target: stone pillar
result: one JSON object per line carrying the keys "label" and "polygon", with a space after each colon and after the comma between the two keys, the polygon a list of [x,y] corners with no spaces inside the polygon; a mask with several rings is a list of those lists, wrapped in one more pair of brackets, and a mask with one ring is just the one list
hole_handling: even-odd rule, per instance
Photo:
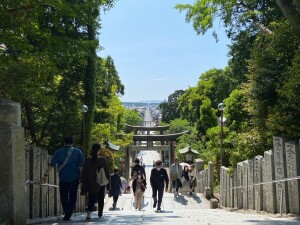
{"label": "stone pillar", "polygon": [[254,181],[254,161],[255,160],[252,159],[248,160],[248,209],[252,209],[253,211],[255,205],[254,190],[254,185],[253,187]]}
{"label": "stone pillar", "polygon": [[[263,187],[263,210],[270,213],[275,213],[277,212],[276,195],[276,190],[275,183],[271,183],[273,184],[264,184]],[[264,152],[264,157],[262,162],[263,164],[262,168],[263,172],[263,182],[266,182],[274,180],[275,178],[273,151],[269,150]]]}
{"label": "stone pillar", "polygon": [[208,165],[208,186],[211,190],[211,195],[214,196],[214,166],[213,162],[209,162]]}
{"label": "stone pillar", "polygon": [[230,187],[229,192],[229,200],[230,198],[229,203],[229,207],[233,208],[234,206],[234,194],[235,190],[233,188],[233,175],[229,174],[229,189]]}
{"label": "stone pillar", "polygon": [[21,109],[20,104],[6,99],[0,98],[0,145],[1,147],[0,156],[0,218],[8,220],[10,224],[26,224],[27,211],[26,202],[26,197],[24,185],[25,183],[25,147],[24,130],[21,126]]}
{"label": "stone pillar", "polygon": [[[262,161],[263,157],[259,155],[254,158],[254,182],[255,184],[263,182],[262,181]],[[263,186],[261,185],[255,185],[254,188],[255,208],[255,209],[259,211],[263,210]]]}
{"label": "stone pillar", "polygon": [[248,209],[248,170],[249,164],[248,160],[244,160],[246,161],[243,161],[243,174],[242,172],[243,176],[243,209]]}
{"label": "stone pillar", "polygon": [[201,159],[195,159],[195,163],[196,173],[198,173],[204,170],[204,161]]}
{"label": "stone pillar", "polygon": [[[242,187],[243,185],[243,166],[244,166],[242,162],[239,162],[237,165],[237,169],[236,186],[238,187]],[[237,209],[242,209],[243,207],[243,190],[242,188],[238,188],[236,189],[237,195],[236,193],[237,199]]]}
{"label": "stone pillar", "polygon": [[[286,162],[285,157],[284,142],[283,138],[279,137],[273,137],[273,148],[274,154],[275,174],[275,180],[279,180],[285,178],[286,178]],[[277,208],[278,212],[279,212],[281,201],[281,196],[283,196],[282,203],[282,213],[287,213],[289,212],[288,205],[288,197],[287,182],[281,182],[276,184]],[[281,191],[283,191],[283,195],[281,195]]]}
{"label": "stone pillar", "polygon": [[[288,178],[297,176],[298,175],[299,167],[299,143],[296,141],[285,142],[286,159],[287,171],[287,176]],[[289,204],[289,212],[295,214],[299,214],[299,208],[300,200],[299,195],[300,187],[300,183],[299,179],[297,180],[288,181]]]}

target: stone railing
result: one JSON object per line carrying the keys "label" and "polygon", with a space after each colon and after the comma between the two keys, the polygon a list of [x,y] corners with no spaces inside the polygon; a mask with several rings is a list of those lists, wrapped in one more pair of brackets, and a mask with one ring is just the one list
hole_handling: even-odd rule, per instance
{"label": "stone railing", "polygon": [[242,209],[250,209],[260,211],[265,211],[271,213],[286,213],[299,214],[300,210],[299,195],[300,195],[299,158],[300,153],[299,146],[299,140],[295,141],[289,141],[285,142],[281,137],[273,137],[273,149],[264,152],[264,156],[257,156],[252,159],[246,160],[237,164],[237,168],[235,169],[233,174],[229,174],[227,168],[223,167],[221,169],[220,194],[220,206]]}
{"label": "stone railing", "polygon": [[196,159],[195,161],[196,173],[197,184],[196,189],[195,191],[199,193],[203,193],[205,197],[211,201],[211,208],[216,208],[218,207],[218,203],[217,199],[213,198],[214,196],[214,164],[211,162],[208,163],[208,168],[204,169],[204,161],[200,159]]}
{"label": "stone railing", "polygon": [[[47,151],[37,147],[33,146],[26,145],[25,150],[25,175],[26,181],[25,185],[27,204],[27,216],[28,220],[27,223],[30,223],[30,220],[35,220],[41,218],[49,217],[53,216],[62,215],[63,213],[61,205],[58,186],[59,184],[58,174],[56,169],[49,174],[48,183],[50,185],[40,185],[39,182],[43,174],[46,169],[51,158]],[[76,212],[83,212],[85,207],[85,201],[84,197],[81,197],[78,191],[76,210]]]}

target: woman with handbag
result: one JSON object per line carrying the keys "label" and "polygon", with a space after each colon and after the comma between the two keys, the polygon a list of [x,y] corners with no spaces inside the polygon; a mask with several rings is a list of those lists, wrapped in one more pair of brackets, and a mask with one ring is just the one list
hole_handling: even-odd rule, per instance
{"label": "woman with handbag", "polygon": [[94,205],[97,200],[98,204],[98,216],[100,219],[103,215],[103,212],[105,192],[105,186],[109,191],[110,187],[109,184],[101,186],[96,182],[97,172],[102,168],[103,168],[107,179],[109,176],[109,167],[106,159],[102,157],[99,157],[99,153],[102,146],[98,143],[92,145],[91,157],[87,158],[84,163],[81,181],[82,182],[81,187],[81,195],[85,195],[87,192],[89,197],[87,213],[86,220],[91,220],[91,214],[94,209]]}
{"label": "woman with handbag", "polygon": [[134,197],[135,209],[141,210],[142,206],[142,203],[143,197],[146,187],[147,184],[145,178],[144,178],[142,173],[138,171],[137,178],[133,180],[133,187]]}

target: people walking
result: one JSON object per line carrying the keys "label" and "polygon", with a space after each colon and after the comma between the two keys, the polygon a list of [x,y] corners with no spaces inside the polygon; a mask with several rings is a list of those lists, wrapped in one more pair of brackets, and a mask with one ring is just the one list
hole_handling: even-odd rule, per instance
{"label": "people walking", "polygon": [[103,168],[107,179],[109,179],[109,167],[107,161],[104,157],[99,157],[100,149],[101,151],[101,146],[98,142],[92,145],[91,157],[87,158],[84,163],[82,176],[81,195],[85,195],[87,192],[89,197],[88,206],[86,220],[91,220],[91,214],[94,208],[94,205],[97,200],[98,204],[98,216],[100,219],[103,215],[103,212],[105,192],[105,188],[109,189],[110,188],[109,184],[101,186],[96,182],[96,171],[100,171],[101,168]]}
{"label": "people walking", "polygon": [[140,159],[138,158],[137,157],[134,161],[134,166],[132,168],[131,175],[131,179],[136,179],[137,177],[137,175],[139,171],[143,174],[145,179],[146,179],[146,175],[144,167],[141,165],[140,164]]}
{"label": "people walking", "polygon": [[118,173],[119,171],[119,170],[116,166],[114,169],[114,173],[110,175],[110,180],[111,184],[110,189],[110,193],[109,193],[113,198],[113,206],[112,204],[113,209],[116,209],[117,202],[120,194],[121,192],[122,186],[121,179]]}
{"label": "people walking", "polygon": [[134,197],[135,209],[141,210],[142,206],[143,197],[145,190],[147,186],[146,180],[141,172],[138,172],[137,177],[137,178],[133,180],[133,187]]}
{"label": "people walking", "polygon": [[82,171],[83,161],[83,156],[81,150],[77,148],[73,147],[74,142],[73,138],[69,136],[64,138],[63,141],[64,145],[63,148],[56,150],[46,171],[41,179],[41,183],[45,183],[50,173],[55,166],[59,173],[59,185],[60,197],[63,210],[64,214],[63,221],[69,221],[73,213],[76,204],[77,198],[77,191]]}
{"label": "people walking", "polygon": [[168,190],[169,180],[169,178],[166,169],[162,168],[162,162],[161,160],[157,160],[155,165],[157,166],[151,170],[150,181],[150,182],[152,189],[152,195],[154,203],[153,202],[153,207],[154,209],[157,205],[157,212],[161,212],[161,206],[164,190],[164,188],[166,192]]}
{"label": "people walking", "polygon": [[192,164],[190,167],[189,175],[190,189],[190,196],[192,196],[192,194],[194,191],[197,184],[196,179],[196,173],[195,166]]}
{"label": "people walking", "polygon": [[173,190],[172,190],[178,197],[178,191],[182,186],[181,178],[182,176],[182,167],[183,166],[179,165],[179,161],[178,158],[175,158],[174,163],[171,165],[170,172],[172,180],[172,186]]}

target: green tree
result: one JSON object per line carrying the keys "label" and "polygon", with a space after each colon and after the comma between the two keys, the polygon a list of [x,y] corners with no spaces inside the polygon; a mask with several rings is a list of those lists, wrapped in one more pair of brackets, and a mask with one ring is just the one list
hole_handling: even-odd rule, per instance
{"label": "green tree", "polygon": [[135,109],[125,109],[124,113],[121,118],[121,129],[125,131],[126,133],[125,127],[126,129],[126,124],[132,125],[135,126],[141,126],[143,119],[140,113]]}
{"label": "green tree", "polygon": [[178,109],[178,100],[181,95],[185,93],[184,92],[183,90],[176,90],[174,93],[168,96],[168,101],[166,102],[161,103],[159,106],[160,109],[162,114],[162,122],[164,122],[168,123],[172,120],[177,119],[175,118],[180,118],[180,115]]}

